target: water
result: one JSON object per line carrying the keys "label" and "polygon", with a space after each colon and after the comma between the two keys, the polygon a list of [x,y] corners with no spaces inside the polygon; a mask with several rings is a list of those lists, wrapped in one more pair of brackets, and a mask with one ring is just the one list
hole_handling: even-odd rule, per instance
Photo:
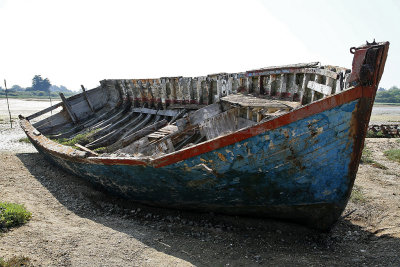
{"label": "water", "polygon": [[[50,107],[50,101],[45,99],[41,100],[35,99],[9,99],[9,104],[11,112],[12,118],[16,118],[20,115],[27,116],[44,109]],[[7,107],[7,103],[5,98],[0,98],[0,118],[4,120],[8,118],[9,116]],[[60,102],[59,100],[52,100],[52,104],[54,105]]]}

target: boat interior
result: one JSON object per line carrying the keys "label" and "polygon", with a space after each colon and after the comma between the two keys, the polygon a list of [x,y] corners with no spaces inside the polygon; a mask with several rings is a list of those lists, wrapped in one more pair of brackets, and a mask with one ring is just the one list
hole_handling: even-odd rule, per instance
{"label": "boat interior", "polygon": [[90,156],[107,157],[115,157],[154,158],[190,147],[275,118],[296,109],[350,88],[350,70],[334,66],[322,66],[317,62],[311,63],[264,68],[238,73],[221,73],[197,77],[166,77],[155,79],[112,79],[102,80],[97,88],[86,90],[82,85],[82,92],[69,98],[60,93],[62,102],[26,117],[38,131],[49,139],[85,152]]}

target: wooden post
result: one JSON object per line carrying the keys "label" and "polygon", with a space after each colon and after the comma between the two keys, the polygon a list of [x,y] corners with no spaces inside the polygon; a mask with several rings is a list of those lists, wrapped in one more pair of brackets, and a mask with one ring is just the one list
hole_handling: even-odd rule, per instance
{"label": "wooden post", "polygon": [[88,97],[87,93],[84,86],[82,85],[81,84],[82,91],[85,99],[88,105],[92,112],[94,112],[94,110],[93,106],[90,101]]}
{"label": "wooden post", "polygon": [[73,113],[72,108],[63,94],[64,93],[59,93],[59,94],[64,105],[64,107],[67,111],[70,117],[74,124],[76,124],[78,120],[77,119],[75,113]]}
{"label": "wooden post", "polygon": [[6,81],[4,78],[4,83],[5,87],[6,97],[8,109],[10,120],[10,124],[12,129],[12,121],[10,109],[9,104],[8,97],[7,88]]}

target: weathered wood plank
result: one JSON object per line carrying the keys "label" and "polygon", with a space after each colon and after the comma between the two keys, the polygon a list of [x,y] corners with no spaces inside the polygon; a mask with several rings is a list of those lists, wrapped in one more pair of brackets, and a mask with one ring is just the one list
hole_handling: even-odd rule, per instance
{"label": "weathered wood plank", "polygon": [[35,113],[25,118],[28,120],[30,120],[38,117],[55,109],[63,105],[63,102],[60,102],[52,106]]}
{"label": "weathered wood plank", "polygon": [[92,104],[89,99],[85,88],[82,84],[81,86],[82,90],[82,92],[87,103],[91,111],[93,112],[95,111]]}
{"label": "weathered wood plank", "polygon": [[93,156],[99,156],[99,154],[81,145],[77,143],[76,145],[75,143],[75,146],[84,151],[87,152]]}
{"label": "weathered wood plank", "polygon": [[65,97],[63,93],[59,93],[60,96],[65,109],[66,109],[70,117],[74,124],[75,124],[79,121],[78,120],[75,114],[72,110],[72,108]]}
{"label": "weathered wood plank", "polygon": [[178,110],[160,110],[145,108],[133,108],[132,111],[134,112],[150,114],[157,114],[157,115],[173,117],[180,113],[179,112]]}
{"label": "weathered wood plank", "polygon": [[225,101],[227,102],[245,107],[269,108],[284,109],[288,109],[288,106],[279,102],[279,101],[267,99],[259,98],[247,95],[237,94],[235,95],[231,95],[221,98],[221,101]]}
{"label": "weathered wood plank", "polygon": [[122,148],[145,136],[156,131],[161,128],[167,125],[168,121],[165,119],[147,126],[142,129],[131,134],[118,141],[107,148],[107,152],[112,152]]}
{"label": "weathered wood plank", "polygon": [[307,85],[307,87],[317,92],[324,94],[325,96],[330,95],[332,91],[332,87],[327,85],[321,84],[318,83],[313,81],[309,81]]}

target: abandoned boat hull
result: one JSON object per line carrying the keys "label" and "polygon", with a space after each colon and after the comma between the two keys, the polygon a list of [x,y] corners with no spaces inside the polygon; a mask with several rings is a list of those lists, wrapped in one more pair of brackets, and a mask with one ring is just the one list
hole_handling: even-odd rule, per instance
{"label": "abandoned boat hull", "polygon": [[[262,133],[235,143],[162,167],[147,166],[140,162],[128,162],[117,164],[107,164],[107,160],[98,163],[63,158],[37,146],[37,149],[53,162],[76,175],[83,177],[93,184],[99,185],[112,193],[144,203],[161,206],[190,209],[209,210],[232,214],[242,214],[283,218],[287,218],[308,223],[318,228],[326,228],[334,222],[345,207],[355,171],[350,169],[355,146],[354,137],[350,134],[359,98],[349,102]],[[247,132],[257,132],[261,129],[249,128]],[[268,129],[270,125],[278,122],[271,121],[264,126]],[[329,107],[328,103],[314,103],[321,105]],[[298,111],[307,115],[307,111]]]}
{"label": "abandoned boat hull", "polygon": [[[347,204],[358,168],[369,119],[378,83],[384,64],[378,66],[374,74],[374,82],[368,85],[360,85],[348,90],[322,99],[265,122],[165,155],[151,159],[88,157],[86,153],[55,143],[39,133],[26,119],[21,118],[21,126],[37,149],[51,161],[68,171],[82,177],[114,194],[137,201],[153,205],[185,209],[213,211],[224,213],[274,217],[294,220],[319,229],[328,229],[337,220]],[[355,55],[355,63],[361,65],[364,61],[364,57]],[[381,57],[386,58],[387,46],[381,53]]]}

